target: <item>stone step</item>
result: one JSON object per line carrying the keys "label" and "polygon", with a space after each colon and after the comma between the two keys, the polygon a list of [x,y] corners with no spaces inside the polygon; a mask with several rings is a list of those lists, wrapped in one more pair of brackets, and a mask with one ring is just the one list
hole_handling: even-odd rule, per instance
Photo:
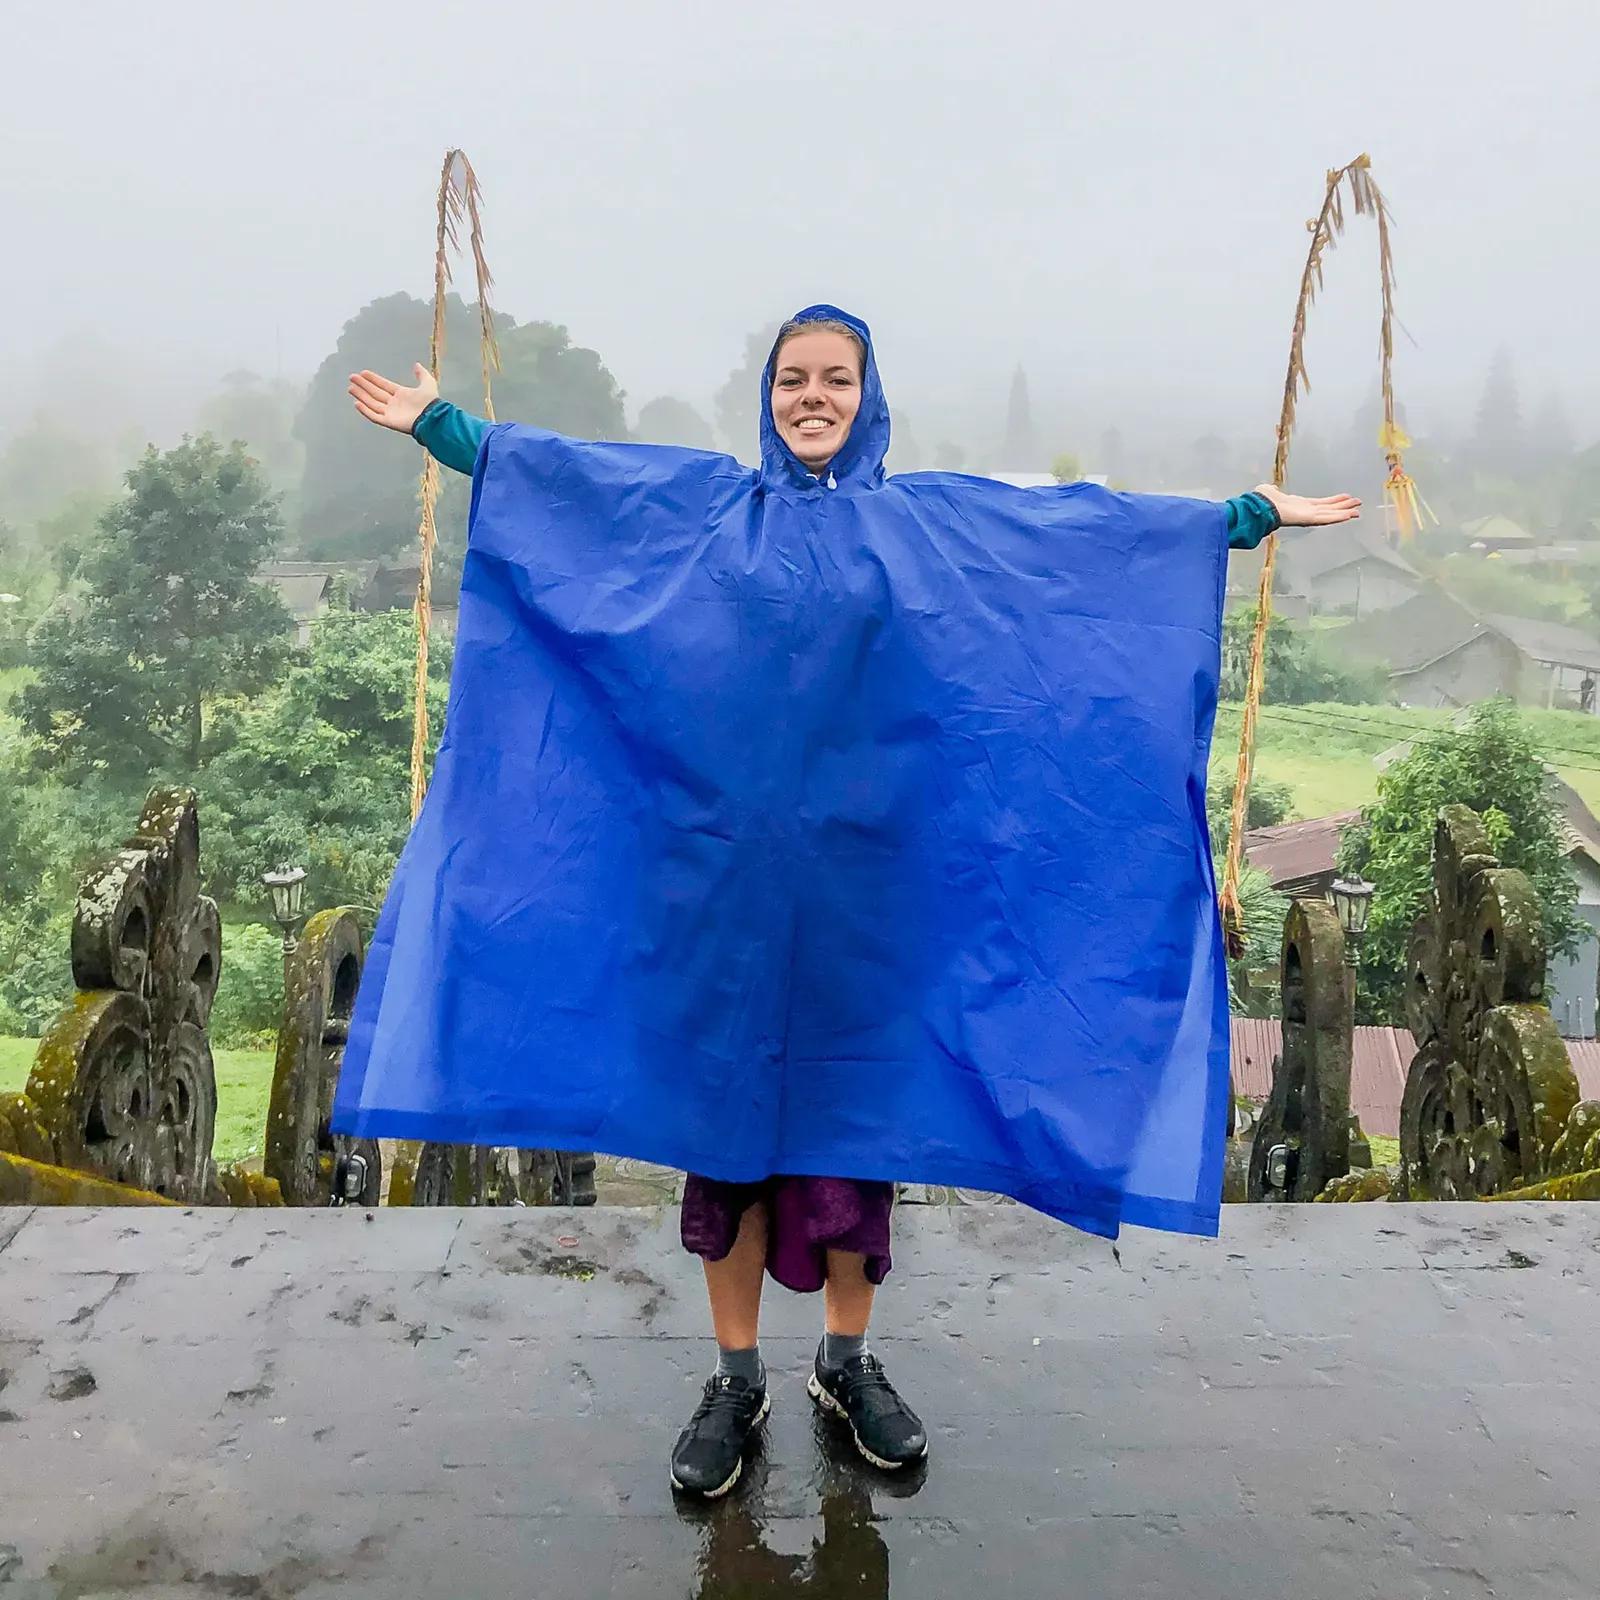
{"label": "stone step", "polygon": [[1016,1207],[909,1207],[897,1215],[896,1270],[881,1294],[874,1345],[931,1428],[932,1463],[905,1482],[871,1472],[812,1414],[802,1385],[821,1319],[819,1301],[772,1290],[763,1338],[775,1393],[766,1444],[743,1490],[710,1511],[673,1502],[665,1462],[712,1354],[698,1264],[680,1252],[670,1208],[491,1211],[0,1210],[0,1594],[26,1596],[563,1597],[1064,1597],[1580,1596],[1594,1593],[1600,1441],[1590,1363],[1600,1308],[1600,1207],[1509,1203],[1493,1206],[1229,1207],[1220,1242],[1129,1232],[1115,1249]]}

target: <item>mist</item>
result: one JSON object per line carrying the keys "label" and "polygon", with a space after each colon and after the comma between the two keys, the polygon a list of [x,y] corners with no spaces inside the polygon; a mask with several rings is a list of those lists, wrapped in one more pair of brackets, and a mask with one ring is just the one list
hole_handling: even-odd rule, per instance
{"label": "mist", "polygon": [[[873,323],[889,397],[927,456],[944,440],[980,461],[1001,431],[1012,372],[1025,368],[1042,455],[1071,450],[1091,469],[1113,429],[1135,463],[1166,449],[1172,477],[1198,435],[1220,436],[1244,467],[1268,463],[1297,281],[1326,169],[1367,150],[1395,212],[1401,334],[1394,377],[1412,431],[1423,443],[1467,428],[1494,351],[1508,350],[1526,413],[1558,403],[1580,448],[1600,436],[1600,377],[1575,304],[1591,272],[1600,219],[1584,201],[1600,151],[1591,84],[1600,26],[1590,0],[1503,7],[1489,4],[1267,8],[1241,3],[1094,8],[936,0],[801,10],[709,0],[554,7],[273,3],[220,8],[170,0],[144,12],[68,3],[33,12],[13,36],[13,69],[0,109],[0,188],[9,225],[0,451],[43,415],[97,442],[114,465],[146,439],[170,444],[234,372],[302,389],[356,311],[380,295],[431,292],[433,193],[444,148],[463,145],[482,178],[497,305],[519,320],[552,320],[600,356],[626,392],[629,419],[654,396],[681,396],[705,415],[752,332],[819,298],[845,305]],[[1307,433],[1339,436],[1377,383],[1376,243],[1367,220],[1351,218],[1312,324]]]}

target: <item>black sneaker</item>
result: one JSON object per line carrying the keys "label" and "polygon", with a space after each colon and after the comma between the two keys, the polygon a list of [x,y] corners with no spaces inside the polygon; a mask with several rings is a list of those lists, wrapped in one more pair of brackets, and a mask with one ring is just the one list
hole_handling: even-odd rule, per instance
{"label": "black sneaker", "polygon": [[706,1384],[703,1397],[678,1440],[671,1459],[671,1479],[677,1489],[708,1499],[720,1498],[734,1487],[742,1473],[745,1448],[771,1407],[766,1387],[755,1388],[742,1377],[712,1377]]}
{"label": "black sneaker", "polygon": [[921,1460],[927,1455],[928,1443],[923,1423],[898,1395],[876,1357],[868,1352],[848,1360],[841,1369],[830,1371],[821,1367],[820,1355],[807,1384],[808,1393],[822,1410],[844,1418],[850,1428],[860,1454],[878,1468],[894,1471]]}

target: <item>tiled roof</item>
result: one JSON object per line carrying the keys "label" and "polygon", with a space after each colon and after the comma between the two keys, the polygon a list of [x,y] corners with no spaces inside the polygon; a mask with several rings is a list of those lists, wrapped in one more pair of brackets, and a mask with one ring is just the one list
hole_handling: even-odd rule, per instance
{"label": "tiled roof", "polygon": [[1500,614],[1489,614],[1484,620],[1507,637],[1528,656],[1540,663],[1565,665],[1600,671],[1600,641],[1579,629],[1539,619],[1529,619]]}
{"label": "tiled roof", "polygon": [[1362,561],[1375,561],[1405,576],[1421,579],[1416,569],[1378,534],[1360,527],[1345,526],[1285,536],[1280,555],[1286,567],[1302,582],[1314,580],[1326,574]]}

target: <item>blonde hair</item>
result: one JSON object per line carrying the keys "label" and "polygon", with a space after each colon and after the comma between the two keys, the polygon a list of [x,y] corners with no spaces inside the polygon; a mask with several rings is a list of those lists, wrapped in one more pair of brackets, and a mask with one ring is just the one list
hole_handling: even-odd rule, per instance
{"label": "blonde hair", "polygon": [[814,331],[829,331],[845,336],[856,350],[858,359],[858,378],[865,378],[866,346],[859,333],[847,324],[835,319],[792,319],[781,327],[773,348],[772,369],[776,370],[778,359],[785,344],[797,335]]}

